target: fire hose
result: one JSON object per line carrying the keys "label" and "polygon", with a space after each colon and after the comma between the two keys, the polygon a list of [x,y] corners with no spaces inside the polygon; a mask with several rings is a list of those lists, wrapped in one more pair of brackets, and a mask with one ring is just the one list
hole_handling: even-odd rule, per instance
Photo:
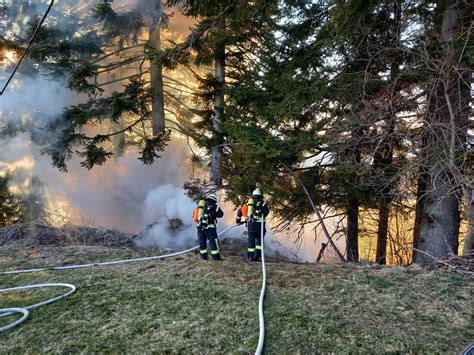
{"label": "fire hose", "polygon": [[263,309],[266,286],[266,273],[264,251],[264,231],[265,219],[261,223],[261,254],[262,276],[262,285],[260,293],[258,309],[259,317],[259,338],[257,348],[254,355],[259,355],[262,353],[264,344],[265,332],[264,307]]}
{"label": "fire hose", "polygon": [[[0,289],[0,293],[23,290],[28,289],[50,287],[67,287],[71,289],[68,292],[59,296],[31,305],[24,307],[13,307],[0,309],[0,318],[7,317],[14,314],[21,313],[22,317],[14,322],[6,326],[0,328],[0,333],[10,330],[27,320],[29,316],[29,310],[37,308],[60,300],[74,293],[76,289],[75,285],[64,283],[46,283],[32,285],[20,286],[4,289]],[[199,248],[199,245],[198,246],[174,253],[156,256],[113,261],[94,263],[40,268],[9,271],[0,273],[0,275],[6,275],[37,272],[51,270],[62,270],[83,268],[95,266],[102,266],[113,265],[143,261],[168,258],[184,254]],[[259,355],[263,352],[265,333],[265,328],[264,311],[263,307],[266,288],[266,274],[264,250],[264,242],[263,233],[265,221],[261,222],[261,248],[262,284],[259,300],[258,310],[259,316],[259,338],[257,348],[254,354]],[[218,233],[218,237],[238,225],[235,224]]]}
{"label": "fire hose", "polygon": [[[0,333],[5,332],[15,327],[24,322],[28,318],[30,309],[38,308],[45,305],[50,304],[68,296],[75,292],[76,288],[74,285],[63,283],[47,283],[43,284],[20,286],[4,289],[0,289],[0,293],[4,293],[12,291],[18,291],[28,289],[50,287],[67,287],[71,290],[62,295],[31,305],[24,307],[16,307],[0,309],[0,318],[6,317],[14,314],[21,313],[22,317],[16,321],[6,326],[0,328]],[[83,268],[97,266],[103,266],[137,262],[168,258],[184,254],[198,249],[199,245],[194,247],[181,251],[163,255],[148,257],[94,263],[73,265],[48,267],[42,268],[19,270],[1,272],[0,275],[7,275],[37,272],[51,270],[62,270]],[[237,225],[235,224],[218,233],[218,237]]]}
{"label": "fire hose", "polygon": [[23,315],[20,319],[6,326],[0,328],[0,333],[4,332],[11,329],[24,322],[28,318],[30,309],[38,308],[45,305],[55,302],[75,292],[76,288],[75,286],[70,284],[64,283],[46,283],[44,284],[39,284],[23,286],[14,287],[5,289],[0,289],[0,293],[23,290],[28,289],[50,287],[67,287],[71,289],[68,292],[59,296],[31,305],[24,307],[17,307],[0,309],[0,318],[7,317],[13,314],[18,313],[22,313]]}
{"label": "fire hose", "polygon": [[[28,273],[52,270],[63,270],[84,268],[96,266],[105,266],[121,264],[137,262],[153,260],[162,259],[168,258],[184,254],[198,249],[199,245],[191,248],[184,250],[168,254],[155,256],[121,260],[101,262],[93,263],[72,265],[60,266],[44,267],[46,268],[27,269],[1,272],[0,275],[7,275],[24,273]],[[234,224],[220,232],[218,235],[219,236],[238,225]]]}

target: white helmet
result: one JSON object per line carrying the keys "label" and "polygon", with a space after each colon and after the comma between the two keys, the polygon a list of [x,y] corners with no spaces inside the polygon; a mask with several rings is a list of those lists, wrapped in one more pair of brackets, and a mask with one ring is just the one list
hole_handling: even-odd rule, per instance
{"label": "white helmet", "polygon": [[213,193],[209,195],[208,198],[209,199],[211,199],[217,202],[217,197],[215,193]]}
{"label": "white helmet", "polygon": [[262,195],[260,190],[261,189],[257,188],[252,192],[252,196],[260,196]]}

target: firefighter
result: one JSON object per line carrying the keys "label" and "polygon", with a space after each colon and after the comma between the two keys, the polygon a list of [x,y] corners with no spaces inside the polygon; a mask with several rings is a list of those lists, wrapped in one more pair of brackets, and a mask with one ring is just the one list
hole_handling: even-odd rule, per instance
{"label": "firefighter", "polygon": [[199,222],[198,229],[198,233],[200,248],[200,252],[201,258],[206,260],[208,259],[207,246],[207,241],[208,239],[211,249],[211,255],[213,260],[222,260],[220,253],[217,233],[216,228],[217,218],[223,217],[224,213],[217,203],[217,198],[215,194],[210,194],[202,205],[202,213],[198,220]]}
{"label": "firefighter", "polygon": [[252,261],[260,261],[262,247],[260,242],[265,235],[266,233],[265,223],[263,227],[263,237],[261,234],[261,223],[263,223],[264,218],[268,216],[269,212],[269,209],[264,200],[259,187],[253,191],[252,195],[247,204],[242,206],[237,212],[237,217],[236,222],[240,224],[247,223],[248,227],[248,259]]}

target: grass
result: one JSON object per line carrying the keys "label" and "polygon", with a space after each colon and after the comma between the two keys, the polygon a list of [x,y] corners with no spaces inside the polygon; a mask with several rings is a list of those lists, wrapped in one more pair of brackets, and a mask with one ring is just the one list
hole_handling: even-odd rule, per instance
{"label": "grass", "polygon": [[[261,281],[260,264],[245,262],[237,257],[228,257],[221,263],[199,261],[195,254],[161,261],[71,271],[47,272],[0,277],[0,288],[47,282],[65,282],[77,285],[76,293],[61,301],[32,311],[26,323],[0,336],[0,353],[49,352],[66,352],[249,353],[255,350],[258,340],[258,318],[257,307]],[[267,266],[268,284],[265,304],[266,326],[266,353],[356,352],[360,353],[403,352],[458,352],[474,340],[472,317],[472,279],[439,271],[394,267],[386,268],[356,265],[317,265],[268,262]],[[102,249],[76,249],[69,247],[29,253],[0,252],[0,270],[43,265],[52,261],[67,263],[136,256],[137,252],[121,250],[106,251]],[[31,304],[51,295],[61,294],[62,289],[0,294],[0,308]],[[0,326],[12,322],[11,318],[0,320]]]}

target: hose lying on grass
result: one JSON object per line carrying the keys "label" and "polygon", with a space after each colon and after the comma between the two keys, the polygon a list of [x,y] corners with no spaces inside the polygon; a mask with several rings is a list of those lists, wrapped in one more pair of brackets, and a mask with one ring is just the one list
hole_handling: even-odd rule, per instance
{"label": "hose lying on grass", "polygon": [[265,328],[264,311],[263,307],[266,288],[266,272],[264,252],[264,229],[265,219],[261,223],[261,254],[262,276],[262,285],[259,300],[259,338],[257,348],[254,355],[260,355],[263,350],[265,334]]}
{"label": "hose lying on grass", "polygon": [[[5,289],[0,289],[0,293],[23,290],[28,289],[48,287],[67,287],[71,290],[64,294],[39,303],[24,307],[17,307],[0,309],[0,318],[6,317],[15,314],[19,313],[23,314],[21,318],[14,322],[6,326],[0,328],[0,333],[7,331],[24,322],[29,317],[29,310],[43,306],[57,301],[75,292],[76,288],[74,285],[63,283],[47,283],[41,284],[14,287]],[[45,271],[52,270],[63,270],[83,268],[95,266],[103,266],[120,264],[168,258],[184,254],[198,249],[199,245],[194,247],[181,251],[163,255],[148,257],[94,263],[73,265],[61,266],[55,266],[42,268],[19,270],[1,272],[0,275],[7,275]],[[237,225],[235,224],[218,233],[218,237]]]}
{"label": "hose lying on grass", "polygon": [[[199,245],[191,248],[177,252],[172,253],[168,254],[155,256],[121,260],[101,262],[93,263],[72,265],[60,266],[53,266],[41,268],[29,269],[16,270],[10,271],[0,272],[0,275],[6,275],[37,272],[52,270],[63,270],[84,268],[96,266],[104,266],[121,264],[137,262],[153,260],[162,259],[168,258],[184,254],[198,249]],[[218,237],[238,225],[236,224],[231,226],[218,233]]]}
{"label": "hose lying on grass", "polygon": [[55,287],[66,287],[71,289],[66,293],[61,295],[38,303],[24,307],[6,308],[0,310],[0,318],[6,317],[12,315],[16,313],[22,313],[23,315],[20,319],[6,326],[0,328],[0,333],[4,332],[13,328],[23,322],[28,318],[29,314],[29,310],[43,306],[57,301],[75,292],[76,288],[75,286],[70,284],[64,283],[46,283],[44,284],[39,284],[23,286],[14,287],[5,289],[0,289],[0,293],[30,289],[36,288]]}

